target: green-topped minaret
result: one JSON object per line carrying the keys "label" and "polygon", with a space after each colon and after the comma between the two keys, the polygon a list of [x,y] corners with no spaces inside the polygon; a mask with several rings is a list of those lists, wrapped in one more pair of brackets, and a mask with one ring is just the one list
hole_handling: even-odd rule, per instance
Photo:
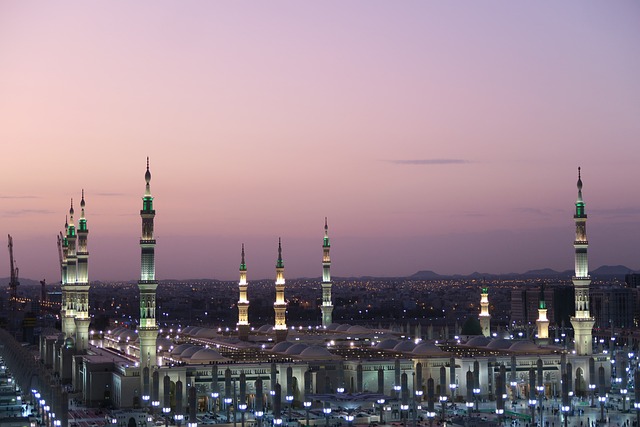
{"label": "green-topped minaret", "polygon": [[[150,189],[151,174],[149,167],[149,158],[147,158],[147,166],[145,174],[146,184],[142,207],[140,214],[142,221],[142,235],[140,240],[141,252],[141,275],[138,285],[140,293],[140,322],[138,330],[140,345],[140,368],[158,366],[156,352],[156,344],[158,333],[158,327],[156,321],[156,296],[157,282],[155,276],[155,254],[154,223],[155,211],[153,207],[153,199]],[[141,391],[143,386],[141,383]]]}
{"label": "green-topped minaret", "polygon": [[483,335],[486,337],[490,337],[490,315],[489,311],[488,288],[483,286],[481,294],[481,299],[480,303],[481,307],[481,311],[479,316],[479,320],[482,330]]}
{"label": "green-topped minaret", "polygon": [[89,339],[89,325],[91,321],[89,314],[89,293],[88,262],[89,252],[88,254],[87,237],[89,232],[85,215],[85,207],[84,190],[82,190],[82,196],[80,204],[81,210],[81,215],[78,224],[77,234],[78,238],[77,253],[77,271],[75,289],[75,314],[76,336],[75,346],[78,351],[86,351]]}
{"label": "green-topped minaret", "polygon": [[241,255],[241,261],[239,269],[239,273],[240,277],[239,282],[239,299],[237,304],[238,308],[238,322],[237,326],[238,330],[238,337],[242,340],[246,341],[248,338],[250,326],[248,319],[248,314],[249,302],[247,294],[248,283],[247,282],[247,270],[245,260],[245,255],[244,244],[242,244]]}
{"label": "green-topped minaret", "polygon": [[538,332],[538,339],[541,344],[547,344],[549,336],[549,321],[547,317],[547,311],[545,298],[544,293],[544,285],[541,285],[539,297],[539,307],[538,312],[539,316],[536,321]]}
{"label": "green-topped minaret", "polygon": [[322,304],[321,308],[322,316],[322,325],[325,329],[332,323],[332,313],[333,309],[331,292],[332,286],[330,271],[331,262],[330,257],[330,242],[328,234],[328,226],[327,219],[325,216],[323,247],[323,258],[322,262],[323,270],[323,277],[321,286],[322,288]]}
{"label": "green-topped minaret", "polygon": [[575,274],[572,280],[574,285],[575,295],[575,316],[571,317],[571,321],[574,331],[575,352],[579,355],[592,355],[592,331],[595,319],[590,316],[589,305],[589,288],[591,279],[589,275],[587,254],[588,244],[586,229],[586,224],[587,216],[585,210],[585,204],[582,197],[582,190],[583,184],[581,178],[581,169],[578,167],[578,179],[577,183],[578,195],[575,205],[575,211],[574,220],[576,229],[576,233],[574,242],[575,258]]}
{"label": "green-topped minaret", "polygon": [[281,240],[279,237],[278,250],[278,257],[276,265],[276,279],[275,283],[276,293],[276,298],[274,303],[275,321],[274,329],[276,334],[276,341],[278,342],[285,341],[288,333],[286,322],[286,303],[284,293],[285,286],[284,271],[284,265],[282,257],[282,249]]}
{"label": "green-topped minaret", "polygon": [[69,213],[69,220],[67,228],[67,234],[66,238],[68,246],[67,249],[67,259],[66,282],[64,286],[66,297],[65,318],[63,331],[66,338],[75,340],[76,336],[75,319],[76,296],[75,287],[77,280],[77,236],[74,221],[74,213],[73,200],[72,198]]}

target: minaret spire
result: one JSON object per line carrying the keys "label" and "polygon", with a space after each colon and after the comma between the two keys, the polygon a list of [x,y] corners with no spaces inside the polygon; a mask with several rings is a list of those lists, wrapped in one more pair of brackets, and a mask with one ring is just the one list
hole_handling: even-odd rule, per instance
{"label": "minaret spire", "polygon": [[588,247],[588,243],[586,229],[586,224],[587,216],[585,210],[585,204],[582,197],[582,192],[583,184],[581,178],[581,169],[579,166],[577,183],[578,195],[574,218],[576,229],[576,235],[574,243],[575,255],[575,274],[572,280],[574,285],[575,295],[575,316],[571,317],[571,321],[574,331],[575,350],[578,355],[588,355],[592,354],[592,331],[595,319],[590,316],[589,307],[589,286],[591,280],[589,274],[587,253]]}
{"label": "minaret spire", "polygon": [[286,340],[287,333],[286,316],[286,303],[284,295],[285,286],[284,271],[284,265],[282,257],[282,249],[281,240],[279,237],[278,250],[278,257],[276,265],[276,279],[275,283],[276,293],[276,299],[274,303],[275,321],[274,329],[276,334],[276,341],[278,342]]}
{"label": "minaret spire", "polygon": [[155,277],[155,246],[156,242],[153,236],[155,212],[150,187],[151,175],[149,167],[149,159],[147,156],[147,165],[145,175],[146,183],[142,209],[140,213],[142,221],[142,235],[140,240],[141,252],[141,274],[138,286],[140,293],[140,322],[138,331],[140,343],[140,366],[151,368],[158,365],[156,354],[156,342],[158,334],[158,327],[156,321],[156,290],[158,284]]}
{"label": "minaret spire", "polygon": [[238,335],[241,340],[247,340],[248,338],[250,323],[249,325],[248,316],[249,301],[247,295],[247,290],[248,286],[247,279],[247,270],[245,260],[245,255],[244,244],[242,244],[241,255],[241,261],[239,271],[240,276],[239,285],[239,299],[237,304],[238,308]]}
{"label": "minaret spire", "polygon": [[322,262],[323,270],[323,277],[321,286],[322,290],[322,304],[321,308],[322,316],[322,324],[323,328],[327,328],[332,323],[332,313],[333,309],[331,293],[332,284],[331,280],[330,269],[331,264],[330,255],[330,243],[328,233],[328,226],[327,219],[325,216],[323,247],[323,258]]}
{"label": "minaret spire", "polygon": [[67,338],[75,340],[76,336],[75,316],[75,312],[77,304],[76,299],[76,285],[78,277],[77,274],[77,238],[76,229],[74,221],[74,213],[73,198],[71,198],[69,213],[69,218],[67,227],[67,235],[66,239],[68,244],[67,253],[67,266],[65,290],[66,291],[65,328],[64,332]]}
{"label": "minaret spire", "polygon": [[88,275],[88,259],[89,255],[88,250],[87,239],[89,231],[87,225],[87,221],[85,217],[85,207],[84,188],[83,190],[80,204],[81,212],[77,232],[78,239],[77,252],[77,269],[75,291],[75,300],[76,350],[83,352],[88,348],[89,334],[89,325],[91,320],[89,314],[89,289],[90,287]]}

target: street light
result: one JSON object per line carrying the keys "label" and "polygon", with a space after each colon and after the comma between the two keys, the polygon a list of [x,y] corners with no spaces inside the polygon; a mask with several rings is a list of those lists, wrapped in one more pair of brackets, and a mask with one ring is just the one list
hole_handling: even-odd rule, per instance
{"label": "street light", "polygon": [[383,417],[384,406],[385,400],[384,398],[381,398],[377,400],[377,402],[380,406],[380,424],[384,424]]}
{"label": "street light", "polygon": [[165,426],[168,427],[169,418],[168,414],[170,413],[171,409],[170,407],[164,407],[163,406],[162,411],[164,415],[165,421]]}
{"label": "street light", "polygon": [[291,395],[287,395],[286,394],[285,399],[288,405],[288,420],[286,421],[290,422],[291,420],[291,415],[293,398],[295,398]]}
{"label": "street light", "polygon": [[346,415],[345,418],[348,423],[349,427],[351,427],[354,419],[354,416],[350,414],[348,415]]}
{"label": "street light", "polygon": [[[226,410],[226,414],[227,422],[228,424],[230,421],[230,404],[232,403],[233,399],[230,397],[225,397],[224,400]],[[235,420],[235,415],[234,418]]]}
{"label": "street light", "polygon": [[219,393],[217,392],[213,392],[211,393],[212,403],[212,410],[214,421],[216,418],[216,412],[217,400],[219,396]]}
{"label": "street light", "polygon": [[310,401],[306,401],[306,399],[303,403],[304,406],[306,411],[306,426],[308,427],[309,425],[309,411],[312,404],[312,402]]}
{"label": "street light", "polygon": [[324,415],[325,413],[326,421],[326,426],[328,427],[329,425],[329,418],[332,411],[331,407],[324,407],[323,410]]}
{"label": "street light", "polygon": [[239,404],[238,403],[238,408],[241,412],[241,426],[244,427],[245,423],[245,412],[247,408],[247,404],[243,403]]}

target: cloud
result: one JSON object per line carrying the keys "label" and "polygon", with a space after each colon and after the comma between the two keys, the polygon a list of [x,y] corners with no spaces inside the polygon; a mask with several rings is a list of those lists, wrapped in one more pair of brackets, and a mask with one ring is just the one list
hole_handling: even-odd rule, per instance
{"label": "cloud", "polygon": [[411,165],[436,165],[459,164],[466,164],[471,163],[467,160],[461,159],[409,159],[407,160],[390,160],[389,162],[396,164]]}
{"label": "cloud", "polygon": [[125,193],[109,192],[99,192],[101,193],[96,193],[97,196],[112,197],[119,197],[126,196],[126,194]]}
{"label": "cloud", "polygon": [[0,215],[3,217],[14,217],[32,215],[44,215],[53,213],[53,211],[40,209],[21,209],[19,210],[12,210],[1,212]]}
{"label": "cloud", "polygon": [[521,213],[531,214],[539,216],[547,217],[551,215],[547,212],[540,209],[528,207],[523,207],[521,208],[515,208],[514,211]]}
{"label": "cloud", "polygon": [[635,216],[640,215],[640,207],[621,207],[619,208],[596,209],[592,209],[590,212],[587,207],[587,213],[591,212],[597,215],[613,217],[630,216]]}
{"label": "cloud", "polygon": [[0,199],[37,199],[41,197],[39,196],[28,195],[22,196],[16,196],[0,195]]}

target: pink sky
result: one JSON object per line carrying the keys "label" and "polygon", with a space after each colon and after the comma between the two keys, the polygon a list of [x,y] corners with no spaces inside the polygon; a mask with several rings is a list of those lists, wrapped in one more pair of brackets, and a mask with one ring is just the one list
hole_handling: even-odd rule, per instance
{"label": "pink sky", "polygon": [[561,270],[573,268],[573,208],[577,165],[583,166],[591,265],[621,264],[640,269],[640,203],[637,171],[640,159],[640,4],[636,1],[490,2],[288,1],[263,2],[155,1],[0,2],[0,231],[13,235],[17,262],[24,278],[59,280],[55,235],[62,229],[70,198],[86,192],[91,278],[97,280],[139,278],[140,209],[146,156],[151,156],[152,192],[156,198],[157,278],[237,278],[240,244],[245,242],[250,279],[275,277],[277,238],[282,237],[286,277],[320,276],[323,219],[329,217],[334,275],[407,275],[426,268],[440,273],[507,272],[549,267]]}

